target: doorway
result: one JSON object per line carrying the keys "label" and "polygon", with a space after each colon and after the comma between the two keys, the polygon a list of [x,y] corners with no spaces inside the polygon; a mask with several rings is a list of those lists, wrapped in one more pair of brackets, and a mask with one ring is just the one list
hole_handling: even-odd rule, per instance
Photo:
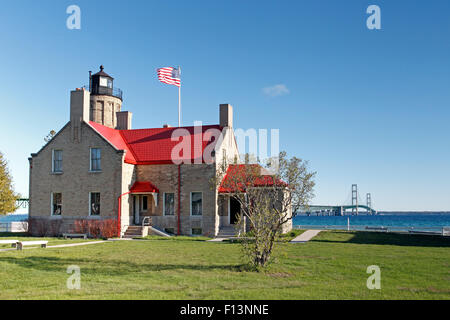
{"label": "doorway", "polygon": [[230,224],[234,225],[237,221],[240,214],[241,209],[239,201],[232,197],[230,197],[229,215],[230,219]]}
{"label": "doorway", "polygon": [[136,195],[135,197],[134,195],[134,211],[133,220],[134,225],[139,225],[140,223],[140,196]]}

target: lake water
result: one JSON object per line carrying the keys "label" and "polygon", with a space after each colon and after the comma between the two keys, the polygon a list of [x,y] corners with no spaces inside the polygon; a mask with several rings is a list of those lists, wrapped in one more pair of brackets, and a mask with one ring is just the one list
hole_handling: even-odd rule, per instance
{"label": "lake water", "polygon": [[[349,218],[350,226],[358,229],[362,229],[367,226],[370,227],[394,227],[399,230],[407,230],[411,228],[420,229],[436,229],[444,227],[450,227],[450,213],[424,213],[406,214],[408,213],[394,214],[383,214],[371,216],[367,215],[351,216],[314,216],[298,215],[293,218],[293,227],[324,226],[331,228],[343,229],[347,227],[347,220]],[[0,216],[0,223],[4,223],[27,220],[28,214],[14,214],[12,215]]]}
{"label": "lake water", "polygon": [[11,215],[0,216],[0,223],[4,223],[15,222],[23,221],[27,219],[28,219],[28,214],[9,214]]}
{"label": "lake water", "polygon": [[441,229],[444,227],[450,227],[450,213],[422,213],[406,214],[408,213],[394,214],[367,215],[351,216],[314,216],[298,215],[292,219],[294,227],[321,226],[335,227],[338,229],[347,228],[347,219],[349,219],[350,225],[358,229],[364,229],[356,226],[365,227],[392,227],[398,230],[408,230],[412,228],[417,229]]}

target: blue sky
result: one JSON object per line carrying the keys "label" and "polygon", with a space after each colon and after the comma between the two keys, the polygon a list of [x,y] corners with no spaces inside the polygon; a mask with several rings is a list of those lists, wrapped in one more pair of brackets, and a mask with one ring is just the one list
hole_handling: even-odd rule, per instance
{"label": "blue sky", "polygon": [[[0,12],[0,90],[2,115],[0,119],[0,149],[8,159],[17,191],[26,196],[28,192],[28,156],[42,147],[44,138],[51,129],[59,130],[69,119],[69,91],[88,82],[88,70],[97,71],[100,64],[115,78],[115,85],[124,91],[124,109],[134,112],[133,128],[158,127],[165,123],[177,124],[177,88],[157,82],[155,68],[182,65],[183,125],[191,125],[196,119],[208,124],[218,122],[218,104],[231,103],[235,110],[235,128],[280,129],[280,148],[293,155],[309,160],[311,169],[318,171],[315,204],[341,204],[348,199],[352,183],[358,183],[362,200],[369,191],[377,210],[450,210],[450,132],[448,128],[450,96],[450,1],[356,1],[110,1],[5,1]],[[368,30],[366,8],[372,4],[380,5],[382,30]],[[66,8],[74,3],[81,8],[81,30],[68,30]],[[283,93],[274,96],[269,88],[277,86]]]}

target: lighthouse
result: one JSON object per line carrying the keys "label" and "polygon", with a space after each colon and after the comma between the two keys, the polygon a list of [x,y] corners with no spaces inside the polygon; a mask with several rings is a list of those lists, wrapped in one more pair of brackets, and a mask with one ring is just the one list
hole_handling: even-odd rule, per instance
{"label": "lighthouse", "polygon": [[[123,99],[122,89],[114,88],[114,78],[107,74],[104,70],[103,64],[100,67],[100,71],[94,74],[89,72],[90,109],[89,120],[114,129],[123,129],[122,120],[129,120],[127,119],[121,119],[125,116],[132,116],[127,113],[126,115],[121,112]],[[129,129],[127,125],[125,129]]]}

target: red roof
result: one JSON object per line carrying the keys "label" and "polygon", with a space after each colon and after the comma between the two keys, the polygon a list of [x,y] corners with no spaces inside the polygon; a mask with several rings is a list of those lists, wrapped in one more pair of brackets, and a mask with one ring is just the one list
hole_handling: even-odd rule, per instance
{"label": "red roof", "polygon": [[175,146],[180,143],[178,140],[172,141],[172,135],[175,130],[180,129],[186,129],[186,134],[182,137],[189,135],[191,147],[191,155],[186,155],[182,154],[178,160],[188,160],[192,163],[197,159],[203,163],[203,152],[208,145],[215,142],[213,135],[209,129],[216,129],[222,131],[222,127],[218,125],[211,125],[199,127],[182,127],[156,128],[146,129],[120,130],[112,129],[91,121],[89,123],[94,129],[117,149],[122,150],[126,150],[125,162],[132,164],[169,164],[174,163],[171,154]]}
{"label": "red roof", "polygon": [[255,187],[262,187],[273,186],[275,183],[280,186],[288,186],[285,182],[279,179],[274,179],[273,175],[265,174],[264,168],[257,164],[241,164],[239,165],[229,165],[226,173],[218,189],[219,193],[226,193],[235,192],[237,189],[241,192],[245,192],[246,187],[250,186]]}
{"label": "red roof", "polygon": [[159,193],[159,190],[150,182],[135,182],[133,186],[131,187],[130,192],[133,193]]}

